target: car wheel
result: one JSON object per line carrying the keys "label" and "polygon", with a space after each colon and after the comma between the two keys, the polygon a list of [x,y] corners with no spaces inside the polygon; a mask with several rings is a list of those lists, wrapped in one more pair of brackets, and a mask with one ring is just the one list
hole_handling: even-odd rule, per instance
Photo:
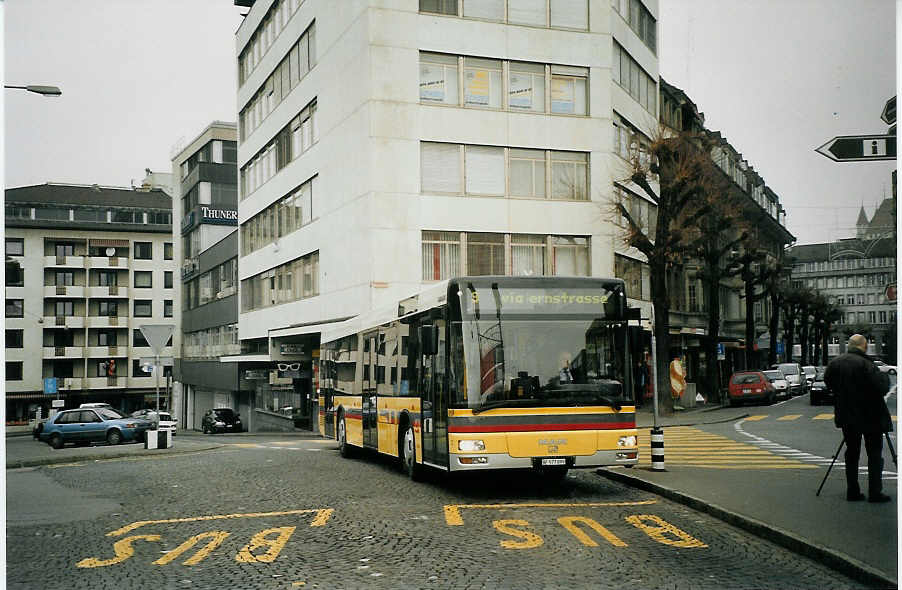
{"label": "car wheel", "polygon": [[60,449],[64,447],[64,443],[63,437],[59,434],[55,433],[49,437],[49,442],[50,446],[54,449]]}
{"label": "car wheel", "polygon": [[897,371],[895,371],[897,370],[892,368],[888,370],[888,373],[891,375],[895,375]]}
{"label": "car wheel", "polygon": [[121,444],[123,438],[121,432],[117,430],[111,430],[107,436],[107,440],[108,444],[113,446]]}
{"label": "car wheel", "polygon": [[353,452],[350,446],[347,442],[347,438],[346,423],[344,414],[340,414],[337,430],[337,438],[339,445],[339,449],[340,455],[344,458],[349,458],[353,456]]}
{"label": "car wheel", "polygon": [[411,481],[419,481],[422,477],[422,466],[416,462],[416,454],[414,430],[409,423],[405,428],[401,442],[401,453],[400,453],[402,468]]}

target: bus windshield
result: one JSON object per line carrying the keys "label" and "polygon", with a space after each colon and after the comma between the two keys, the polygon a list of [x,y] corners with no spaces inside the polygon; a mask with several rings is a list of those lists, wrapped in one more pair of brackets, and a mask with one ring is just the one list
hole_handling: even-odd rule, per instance
{"label": "bus windshield", "polygon": [[462,357],[465,376],[458,376],[461,382],[453,391],[452,406],[469,408],[477,411],[498,407],[608,405],[617,408],[629,400],[625,378],[626,325],[621,322],[612,322],[596,317],[559,319],[540,317],[506,320],[502,312],[500,319],[495,316],[466,319],[454,328],[460,342],[456,353]]}

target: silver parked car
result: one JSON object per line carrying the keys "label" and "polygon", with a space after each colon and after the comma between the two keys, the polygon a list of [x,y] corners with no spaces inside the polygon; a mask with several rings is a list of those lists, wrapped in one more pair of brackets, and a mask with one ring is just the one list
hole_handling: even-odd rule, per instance
{"label": "silver parked car", "polygon": [[776,397],[790,398],[789,384],[782,372],[776,369],[762,371],[776,391]]}
{"label": "silver parked car", "polygon": [[801,367],[798,363],[782,363],[772,366],[772,369],[776,369],[783,373],[786,378],[789,387],[790,395],[801,395],[807,392],[807,383]]}

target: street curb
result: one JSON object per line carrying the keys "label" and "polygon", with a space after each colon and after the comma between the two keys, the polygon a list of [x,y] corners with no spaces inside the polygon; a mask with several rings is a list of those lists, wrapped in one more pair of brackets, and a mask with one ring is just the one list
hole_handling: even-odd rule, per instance
{"label": "street curb", "polygon": [[[719,424],[737,421],[749,417],[750,413],[747,413],[736,416],[734,416],[717,420],[703,422],[699,421],[686,423],[668,424],[659,424],[657,428],[686,427],[691,427],[699,425]],[[638,425],[637,423],[637,428],[642,429],[649,428],[653,428],[655,424],[648,424]],[[714,410],[702,410],[705,412]]]}
{"label": "street curb", "polygon": [[[15,460],[6,464],[6,470],[21,468],[84,462],[93,462],[114,459],[143,456],[133,452],[121,452],[123,453],[110,454],[97,457],[81,455],[82,456],[60,457],[48,457],[32,459]],[[164,452],[158,452],[154,454],[146,455],[143,457],[178,455],[209,451],[222,448],[222,445],[217,445],[192,449],[179,450]],[[157,449],[157,451],[168,451],[165,449]]]}
{"label": "street curb", "polygon": [[898,581],[856,559],[820,545],[808,541],[792,533],[749,517],[744,516],[698,498],[624,473],[599,467],[595,472],[600,476],[650,492],[654,493],[714,517],[764,539],[775,543],[802,556],[810,558],[856,580],[878,588],[898,588]]}

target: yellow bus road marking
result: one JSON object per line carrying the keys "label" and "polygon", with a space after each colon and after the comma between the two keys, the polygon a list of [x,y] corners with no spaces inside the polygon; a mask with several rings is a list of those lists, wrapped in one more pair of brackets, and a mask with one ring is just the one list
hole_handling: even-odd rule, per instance
{"label": "yellow bus road marking", "polygon": [[523,508],[554,508],[577,507],[604,507],[627,506],[637,506],[653,504],[657,503],[657,500],[648,500],[644,501],[605,502],[587,503],[524,503],[516,504],[512,503],[498,504],[478,504],[444,505],[444,513],[447,525],[452,526],[459,526],[463,525],[463,521],[460,510],[464,508],[471,509],[500,509]]}
{"label": "yellow bus road marking", "polygon": [[229,446],[239,448],[264,448],[263,445],[254,443],[225,443]]}
{"label": "yellow bus road marking", "polygon": [[321,508],[319,509],[305,509],[258,513],[240,513],[220,515],[213,515],[154,520],[137,521],[108,533],[107,536],[119,536],[146,525],[179,523],[244,518],[254,518],[302,514],[317,513],[310,525],[312,527],[325,526],[335,509],[330,508]]}
{"label": "yellow bus road marking", "polygon": [[295,441],[276,441],[269,444],[285,446],[297,444],[297,442]]}
{"label": "yellow bus road marking", "polygon": [[829,413],[825,413],[821,414],[818,414],[811,419],[816,420],[829,420],[833,418],[835,414]]}
{"label": "yellow bus road marking", "polygon": [[307,442],[309,442],[321,444],[336,444],[337,446],[337,441],[333,439],[327,439],[323,438],[325,439],[303,439]]}
{"label": "yellow bus road marking", "polygon": [[768,417],[768,415],[752,415],[745,418],[745,421],[757,421],[762,420]]}
{"label": "yellow bus road marking", "polygon": [[679,466],[716,469],[741,469],[745,470],[766,469],[817,469],[819,466],[804,464],[784,464],[780,463],[766,464],[740,464],[720,465],[701,462],[696,463],[692,462],[681,462]]}
{"label": "yellow bus road marking", "polygon": [[794,415],[785,415],[781,417],[777,418],[777,421],[789,421],[796,420],[802,416],[800,414],[796,414]]}

